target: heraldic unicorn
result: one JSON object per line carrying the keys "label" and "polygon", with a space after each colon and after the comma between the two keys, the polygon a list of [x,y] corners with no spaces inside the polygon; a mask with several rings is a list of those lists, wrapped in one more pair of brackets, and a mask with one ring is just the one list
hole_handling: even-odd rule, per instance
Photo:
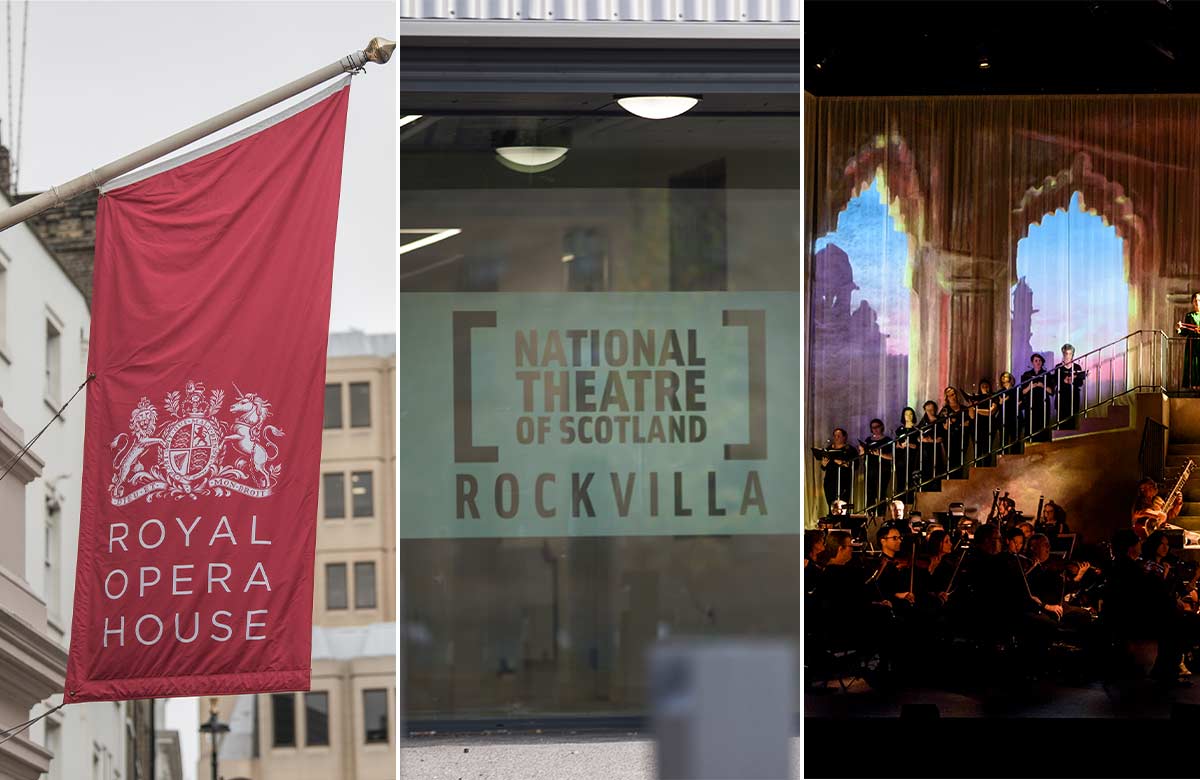
{"label": "heraldic unicorn", "polygon": [[211,495],[226,496],[238,493],[257,498],[271,495],[280,477],[279,448],[273,439],[285,436],[282,430],[265,422],[271,414],[271,404],[255,393],[243,393],[234,385],[237,398],[226,411],[234,416],[232,420],[219,419],[226,393],[218,388],[207,392],[204,384],[190,379],[182,393],[177,390],[167,393],[163,406],[172,419],[159,425],[159,410],[144,396],[130,414],[129,432],[120,434],[112,440],[114,473],[109,488],[111,504],[122,506],[142,498],[148,501],[167,496],[179,499]]}

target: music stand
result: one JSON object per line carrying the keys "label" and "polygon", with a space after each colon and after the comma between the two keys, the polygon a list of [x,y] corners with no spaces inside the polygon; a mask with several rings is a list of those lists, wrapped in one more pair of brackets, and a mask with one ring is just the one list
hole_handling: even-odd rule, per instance
{"label": "music stand", "polygon": [[1069,559],[1072,558],[1074,549],[1077,541],[1077,534],[1073,533],[1061,534],[1049,538],[1051,554]]}

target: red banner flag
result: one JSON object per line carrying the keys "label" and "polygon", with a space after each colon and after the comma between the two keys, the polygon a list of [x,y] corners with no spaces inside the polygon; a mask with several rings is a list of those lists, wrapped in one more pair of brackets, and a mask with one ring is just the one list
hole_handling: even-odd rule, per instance
{"label": "red banner flag", "polygon": [[310,681],[314,551],[331,283],[349,89],[347,80],[279,116],[167,165],[113,182],[99,200],[89,369],[96,377],[88,387],[76,589],[65,702],[225,694],[308,689]]}

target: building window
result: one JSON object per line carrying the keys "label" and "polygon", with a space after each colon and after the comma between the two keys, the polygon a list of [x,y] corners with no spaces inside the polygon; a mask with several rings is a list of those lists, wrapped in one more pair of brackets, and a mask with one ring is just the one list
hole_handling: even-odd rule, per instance
{"label": "building window", "polygon": [[272,747],[296,747],[295,720],[295,699],[293,693],[271,694],[272,708],[273,737],[272,742]]}
{"label": "building window", "polygon": [[52,490],[46,494],[46,518],[44,532],[44,594],[49,615],[54,619],[60,615],[59,592],[60,562],[59,545],[61,506],[56,493]]}
{"label": "building window", "polygon": [[345,475],[341,473],[324,473],[323,478],[324,510],[324,517],[328,519],[336,519],[345,518]]}
{"label": "building window", "polygon": [[374,743],[387,743],[389,739],[388,722],[388,695],[386,689],[369,689],[363,691],[365,742],[369,744]]}
{"label": "building window", "polygon": [[355,562],[354,570],[355,609],[374,609],[376,605],[376,591],[375,568],[374,562]]}
{"label": "building window", "polygon": [[326,609],[331,610],[348,609],[347,582],[347,568],[345,563],[326,564],[326,581],[325,585],[326,595]]}
{"label": "building window", "polygon": [[369,427],[371,423],[370,404],[370,384],[366,382],[349,384],[350,402],[350,426],[356,428]]}
{"label": "building window", "polygon": [[45,366],[45,396],[48,401],[52,402],[57,406],[61,396],[61,331],[52,321],[46,320]]}
{"label": "building window", "polygon": [[324,429],[330,429],[342,428],[342,384],[325,384]]}
{"label": "building window", "polygon": [[324,692],[309,692],[304,694],[306,723],[305,730],[305,746],[329,746],[329,730],[328,723],[329,717],[328,694]]}
{"label": "building window", "polygon": [[352,509],[354,517],[374,517],[373,496],[373,473],[368,471],[353,472],[351,476]]}

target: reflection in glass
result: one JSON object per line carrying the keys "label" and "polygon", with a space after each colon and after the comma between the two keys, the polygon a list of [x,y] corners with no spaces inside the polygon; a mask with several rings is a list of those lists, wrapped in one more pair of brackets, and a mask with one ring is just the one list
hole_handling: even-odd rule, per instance
{"label": "reflection in glass", "polygon": [[366,743],[385,743],[389,742],[388,717],[388,694],[386,689],[368,689],[363,691],[364,722]]}

